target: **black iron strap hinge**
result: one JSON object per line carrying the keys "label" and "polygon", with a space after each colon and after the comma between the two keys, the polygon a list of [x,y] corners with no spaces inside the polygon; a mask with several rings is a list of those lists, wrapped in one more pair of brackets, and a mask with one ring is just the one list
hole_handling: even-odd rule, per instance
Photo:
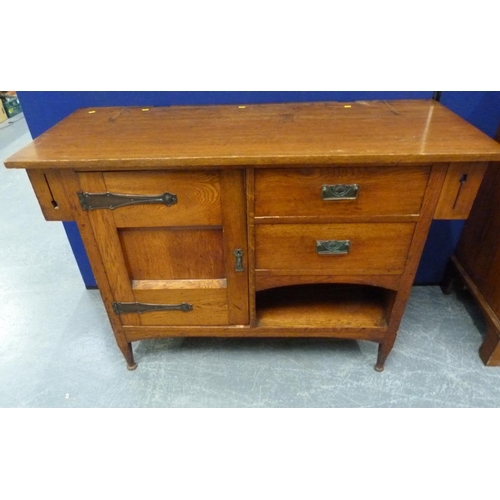
{"label": "black iron strap hinge", "polygon": [[139,314],[156,311],[176,311],[189,312],[193,310],[193,305],[185,302],[178,304],[171,305],[169,304],[153,304],[134,302],[130,303],[118,302],[114,302],[112,305],[114,313],[118,315],[122,314],[135,313]]}
{"label": "black iron strap hinge", "polygon": [[124,206],[144,204],[163,204],[167,206],[172,206],[178,202],[177,195],[168,192],[158,195],[133,195],[110,193],[111,192],[99,193],[77,192],[82,209],[86,210],[109,209],[113,210]]}

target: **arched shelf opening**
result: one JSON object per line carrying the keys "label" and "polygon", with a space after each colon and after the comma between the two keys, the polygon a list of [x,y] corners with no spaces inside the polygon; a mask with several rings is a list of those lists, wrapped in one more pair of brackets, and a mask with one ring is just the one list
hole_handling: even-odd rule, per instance
{"label": "arched shelf opening", "polygon": [[[317,334],[318,326],[326,331],[339,328],[339,336],[350,335],[356,330],[367,333],[377,331],[386,332],[391,309],[395,298],[396,292],[392,290],[370,285],[348,284],[315,283],[309,284],[291,285],[263,290],[256,293],[256,310],[257,326],[281,329],[311,329],[311,334]],[[369,337],[373,341],[373,334]]]}

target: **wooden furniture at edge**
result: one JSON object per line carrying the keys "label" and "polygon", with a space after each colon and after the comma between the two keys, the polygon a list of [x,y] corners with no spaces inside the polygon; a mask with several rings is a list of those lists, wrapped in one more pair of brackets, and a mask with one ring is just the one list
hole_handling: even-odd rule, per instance
{"label": "wooden furniture at edge", "polygon": [[6,161],[6,167],[26,169],[46,220],[77,221],[118,345],[130,369],[136,368],[131,343],[144,339],[171,336],[326,337],[374,341],[379,344],[376,368],[380,372],[393,346],[432,218],[466,218],[488,163],[500,159],[500,145],[435,101],[343,102],[231,106],[79,109]]}
{"label": "wooden furniture at edge", "polygon": [[[484,179],[470,213],[470,217],[466,222],[457,247],[448,265],[442,285],[443,293],[450,293],[458,281],[469,290],[485,316],[487,328],[484,340],[479,350],[480,357],[486,366],[500,366],[500,211],[499,207],[500,193],[500,169],[498,164],[489,166],[484,176]],[[497,133],[496,140],[500,143],[500,128]]]}

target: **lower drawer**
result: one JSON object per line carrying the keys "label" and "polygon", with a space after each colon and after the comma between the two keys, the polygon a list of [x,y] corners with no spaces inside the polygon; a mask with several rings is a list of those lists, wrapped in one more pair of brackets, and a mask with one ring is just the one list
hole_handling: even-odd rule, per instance
{"label": "lower drawer", "polygon": [[[316,274],[328,272],[339,274],[401,274],[404,269],[415,226],[415,223],[349,223],[347,224],[273,224],[256,226],[256,269],[273,271],[283,274]],[[335,242],[341,242],[338,246]]]}
{"label": "lower drawer", "polygon": [[211,289],[151,289],[135,289],[133,293],[136,301],[140,303],[164,305],[178,305],[183,303],[191,305],[190,310],[186,311],[179,310],[153,311],[144,312],[139,315],[141,325],[146,326],[188,326],[211,325],[228,325],[228,317],[227,288]]}

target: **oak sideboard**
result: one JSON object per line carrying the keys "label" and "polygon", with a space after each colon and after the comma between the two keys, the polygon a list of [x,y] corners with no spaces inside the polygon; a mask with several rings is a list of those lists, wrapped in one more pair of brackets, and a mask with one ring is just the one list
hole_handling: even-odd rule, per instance
{"label": "oak sideboard", "polygon": [[374,341],[379,344],[376,370],[381,371],[394,343],[431,222],[435,219],[466,219],[489,162],[500,161],[500,145],[435,101],[394,101],[334,102],[186,107],[108,107],[77,110],[6,161],[6,167],[26,169],[46,220],[77,222],[118,345],[130,369],[136,368],[131,343],[145,339],[176,336],[327,337]]}

